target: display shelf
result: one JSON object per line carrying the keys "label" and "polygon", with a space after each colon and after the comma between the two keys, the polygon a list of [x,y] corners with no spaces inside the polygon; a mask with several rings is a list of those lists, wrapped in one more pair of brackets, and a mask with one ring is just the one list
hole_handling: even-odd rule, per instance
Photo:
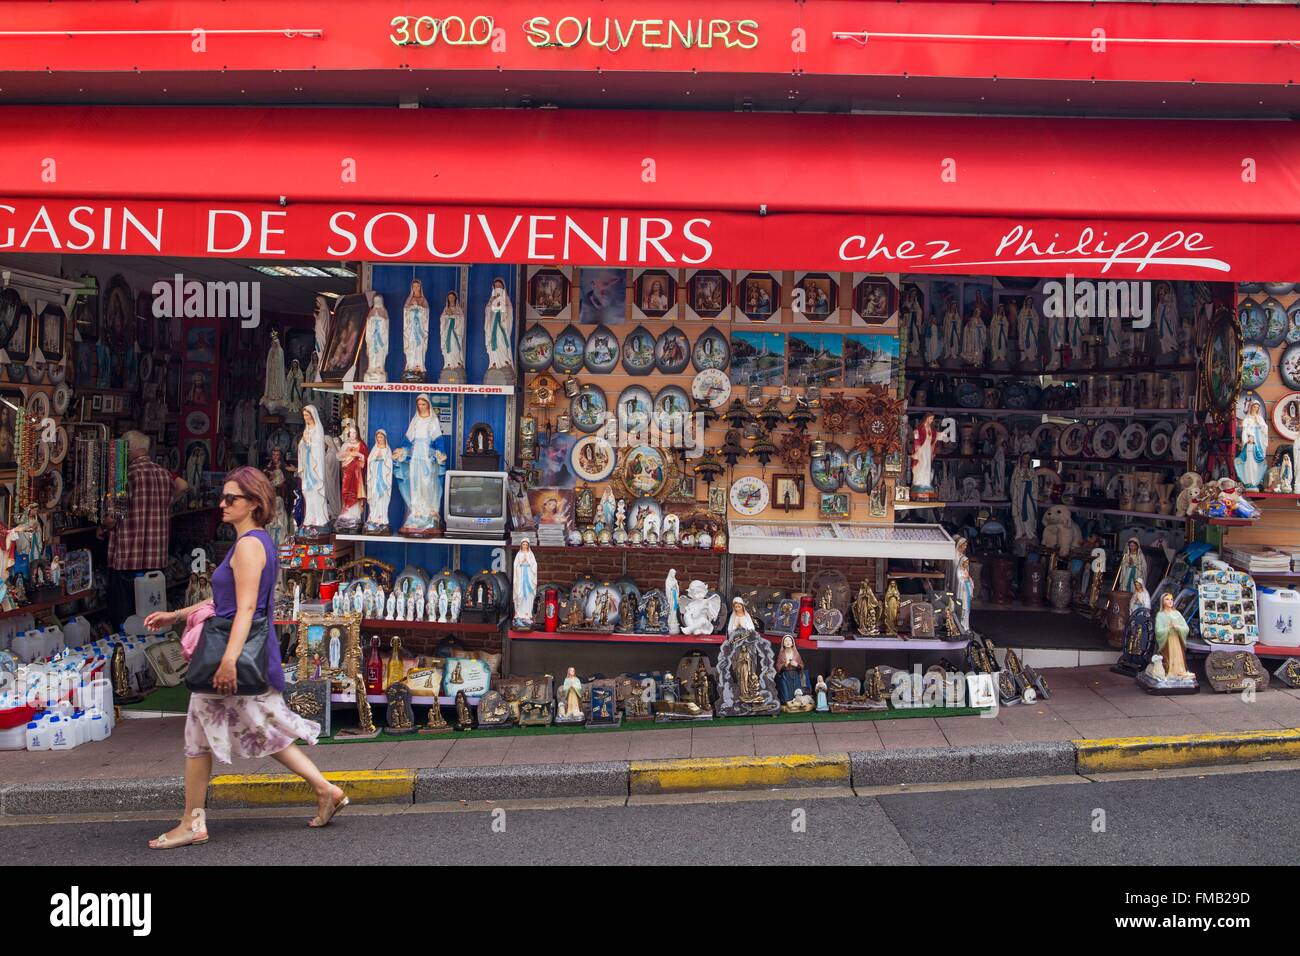
{"label": "display shelf", "polygon": [[729,549],[732,554],[760,554],[788,556],[797,550],[812,556],[863,558],[884,558],[955,561],[957,556],[954,541],[941,526],[933,524],[878,524],[847,522],[807,525],[791,522],[734,519],[729,522]]}
{"label": "display shelf", "polygon": [[[1183,516],[1167,515],[1129,510],[1091,507],[1084,505],[1061,503],[1073,511],[1143,519],[1158,520],[1181,523],[1186,520]],[[981,501],[971,502],[951,502],[952,507],[977,507],[1006,508],[1010,506],[1010,501]],[[1040,505],[1040,507],[1046,507],[1051,505]]]}
{"label": "display shelf", "polygon": [[894,511],[921,510],[935,508],[943,508],[947,506],[949,502],[941,501],[918,501],[910,500],[908,501],[896,501],[894,504]]}
{"label": "display shelf", "polygon": [[1047,416],[1057,418],[1069,418],[1077,420],[1099,418],[1177,417],[1190,415],[1187,409],[1149,409],[1125,407],[1090,407],[1063,409],[1016,409],[1008,408],[909,406],[909,414],[971,415],[985,417],[1002,417]]}
{"label": "display shelf", "polygon": [[515,394],[515,385],[445,384],[393,382],[376,383],[366,382],[349,382],[343,384],[342,391],[347,394],[362,393],[402,393],[409,394],[489,396],[511,396]]}
{"label": "display shelf", "polygon": [[[524,631],[510,630],[508,634],[511,641],[566,641],[598,643],[645,644],[649,645],[672,644],[721,645],[727,637],[722,634],[698,635],[676,634],[661,634],[613,633],[586,631]],[[803,650],[817,650],[816,644],[810,641],[796,640],[796,646]],[[785,634],[765,634],[766,639],[778,644]]]}
{"label": "display shelf", "polygon": [[455,546],[469,546],[499,548],[509,547],[509,543],[503,540],[489,540],[461,538],[446,535],[428,538],[421,538],[398,536],[382,536],[358,534],[336,534],[334,540],[361,542],[438,545]]}
{"label": "display shelf", "polygon": [[1288,493],[1262,492],[1256,492],[1248,491],[1244,494],[1247,498],[1260,500],[1265,499],[1296,500],[1300,501],[1300,494]]}
{"label": "display shelf", "polygon": [[937,639],[885,638],[867,638],[841,639],[817,637],[814,642],[818,650],[839,649],[870,650],[956,650],[966,649],[970,640],[948,641]]}
{"label": "display shelf", "polygon": [[1246,527],[1256,525],[1259,519],[1243,518],[1212,517],[1208,517],[1201,515],[1192,515],[1191,517],[1195,522],[1214,526],[1235,527]]}
{"label": "display shelf", "polygon": [[[1054,455],[1040,455],[1035,452],[1027,452],[1031,460],[1078,464],[1116,465],[1134,468],[1165,468],[1174,469],[1183,467],[1179,462],[1168,460],[1163,461],[1142,459],[1124,459],[1119,457],[1103,458],[1065,457]],[[955,460],[988,461],[990,456],[981,454],[950,454],[941,453],[936,455],[935,461]]]}
{"label": "display shelf", "polygon": [[1132,366],[1109,368],[1071,369],[1024,371],[969,370],[962,368],[922,368],[906,366],[906,374],[910,377],[934,377],[943,376],[967,379],[990,378],[1051,378],[1059,380],[1071,380],[1093,375],[1117,375],[1195,371],[1198,366],[1194,363],[1157,366]]}
{"label": "display shelf", "polygon": [[34,614],[53,609],[57,605],[66,603],[74,597],[66,595],[56,600],[37,601],[12,610],[0,611],[0,619],[3,619],[29,613]]}
{"label": "display shelf", "polygon": [[695,548],[625,545],[583,545],[579,547],[559,546],[544,546],[534,545],[530,543],[532,550],[544,553],[557,553],[565,551],[591,553],[632,553],[689,555],[694,554],[710,554],[720,556],[727,554],[726,549],[708,548]]}
{"label": "display shelf", "polygon": [[921,579],[944,580],[949,576],[943,572],[929,572],[894,570],[887,570],[886,577],[900,580],[909,579]]}
{"label": "display shelf", "polygon": [[1232,653],[1242,651],[1250,651],[1259,657],[1272,657],[1283,658],[1295,656],[1300,658],[1300,647],[1275,646],[1260,644],[1249,645],[1212,643],[1189,637],[1186,643],[1187,649],[1198,653],[1225,652]]}
{"label": "display shelf", "polygon": [[[363,619],[360,623],[361,628],[376,630],[405,630],[444,633],[497,633],[500,629],[498,624],[459,622],[455,623],[420,621],[404,621],[381,619]],[[298,623],[292,618],[278,618],[273,622],[278,626],[293,626]],[[326,613],[322,611],[312,613]]]}
{"label": "display shelf", "polygon": [[[356,703],[355,696],[342,694],[331,694],[331,703]],[[426,696],[416,696],[411,699],[412,705],[430,706],[434,703],[435,698]],[[367,700],[372,704],[388,704],[386,695],[367,694]],[[455,697],[440,697],[436,699],[440,706],[455,706]],[[470,706],[478,706],[480,697],[466,697]]]}

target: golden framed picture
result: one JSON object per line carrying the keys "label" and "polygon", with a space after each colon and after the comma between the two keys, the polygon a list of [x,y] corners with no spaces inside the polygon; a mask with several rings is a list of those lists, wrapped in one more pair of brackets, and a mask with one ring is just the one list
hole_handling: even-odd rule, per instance
{"label": "golden framed picture", "polygon": [[302,613],[297,623],[297,638],[295,652],[300,680],[314,679],[319,666],[320,675],[330,677],[340,674],[350,679],[355,678],[360,668],[361,655],[360,634],[361,615],[343,615]]}

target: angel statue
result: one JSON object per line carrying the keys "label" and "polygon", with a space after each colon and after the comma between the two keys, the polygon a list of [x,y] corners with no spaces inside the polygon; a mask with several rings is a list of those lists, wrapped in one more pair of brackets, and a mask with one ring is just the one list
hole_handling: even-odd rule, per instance
{"label": "angel statue", "polygon": [[710,635],[714,629],[714,623],[721,609],[721,597],[716,594],[710,595],[707,585],[699,580],[693,580],[687,590],[688,599],[683,611],[684,626],[682,632],[689,635]]}

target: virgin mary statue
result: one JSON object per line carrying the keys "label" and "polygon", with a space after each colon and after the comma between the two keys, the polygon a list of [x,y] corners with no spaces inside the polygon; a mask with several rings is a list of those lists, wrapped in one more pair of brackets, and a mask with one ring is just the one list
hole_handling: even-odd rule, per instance
{"label": "virgin mary statue", "polygon": [[308,405],[303,408],[304,430],[298,446],[298,463],[305,509],[304,517],[299,529],[299,537],[311,538],[330,533],[329,485],[333,471],[333,485],[338,486],[338,468],[337,449],[330,449],[316,405]]}
{"label": "virgin mary statue", "polygon": [[485,308],[484,323],[485,344],[488,356],[488,369],[484,378],[484,384],[501,385],[513,385],[515,380],[515,371],[513,365],[513,308],[503,280],[498,278],[493,281],[493,289],[488,303]]}
{"label": "virgin mary statue", "polygon": [[447,458],[445,449],[446,443],[437,413],[433,409],[429,396],[422,393],[416,397],[416,411],[406,431],[406,437],[410,445],[394,453],[394,461],[405,462],[405,477],[401,485],[408,508],[407,517],[401,529],[403,535],[418,537],[441,535],[442,476]]}

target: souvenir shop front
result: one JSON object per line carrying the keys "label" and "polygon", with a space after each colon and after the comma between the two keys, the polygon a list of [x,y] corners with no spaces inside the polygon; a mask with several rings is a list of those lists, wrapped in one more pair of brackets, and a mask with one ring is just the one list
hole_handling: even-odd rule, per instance
{"label": "souvenir shop front", "polygon": [[[340,202],[323,154],[301,146],[320,115],[293,110],[276,117],[274,132],[246,112],[216,111],[202,156],[183,135],[150,146],[161,179],[144,199],[129,169],[133,141],[85,124],[73,148],[96,158],[95,183],[58,181],[51,196],[6,201],[5,309],[17,468],[8,518],[32,539],[9,574],[14,612],[32,615],[31,628],[8,636],[12,668],[41,661],[74,592],[94,610],[100,551],[72,544],[123,502],[122,431],[135,426],[154,438],[154,456],[191,485],[173,521],[169,605],[196,598],[230,541],[212,507],[224,471],[244,462],[265,469],[283,495],[273,524],[284,568],[276,612],[297,706],[349,736],[524,724],[694,720],[813,711],[869,712],[907,705],[913,693],[896,672],[937,667],[950,705],[1028,700],[1051,692],[1037,668],[1117,661],[1158,690],[1192,686],[1181,663],[1151,673],[1155,637],[1182,633],[1187,655],[1218,654],[1239,684],[1270,654],[1288,656],[1290,602],[1288,541],[1300,388],[1300,305],[1291,284],[1252,284],[1253,276],[1298,269],[1280,250],[1288,229],[1260,212],[1224,221],[1208,163],[1163,178],[1156,199],[1060,180],[1057,159],[1009,172],[992,151],[961,161],[950,194],[922,179],[926,137],[963,119],[749,116],[747,128],[777,142],[793,130],[828,146],[793,190],[777,169],[742,156],[727,174],[701,166],[686,145],[719,118],[673,115],[671,130],[641,114],[457,114],[461,139],[418,207],[397,201],[394,184],[428,180],[407,143],[446,116],[356,110],[357,200]],[[143,625],[89,617],[80,666],[115,657],[119,699],[179,681],[183,662],[167,635],[110,636]],[[556,135],[612,143],[636,129],[635,154],[660,156],[635,205],[612,157],[541,151]],[[1128,127],[1089,123],[1091,183],[1122,164]],[[523,162],[544,162],[561,193],[546,210],[526,206]],[[1047,125],[1063,145],[1086,131],[1065,121],[979,121],[1011,139]],[[900,144],[886,159],[863,159],[838,151],[869,129]],[[122,123],[181,129],[179,114],[115,110]],[[1177,155],[1180,134],[1204,144],[1211,132],[1191,128],[1152,147]],[[76,554],[78,589],[49,579]],[[483,163],[502,136],[529,148]],[[18,110],[14,121],[34,131],[50,121]]]}

